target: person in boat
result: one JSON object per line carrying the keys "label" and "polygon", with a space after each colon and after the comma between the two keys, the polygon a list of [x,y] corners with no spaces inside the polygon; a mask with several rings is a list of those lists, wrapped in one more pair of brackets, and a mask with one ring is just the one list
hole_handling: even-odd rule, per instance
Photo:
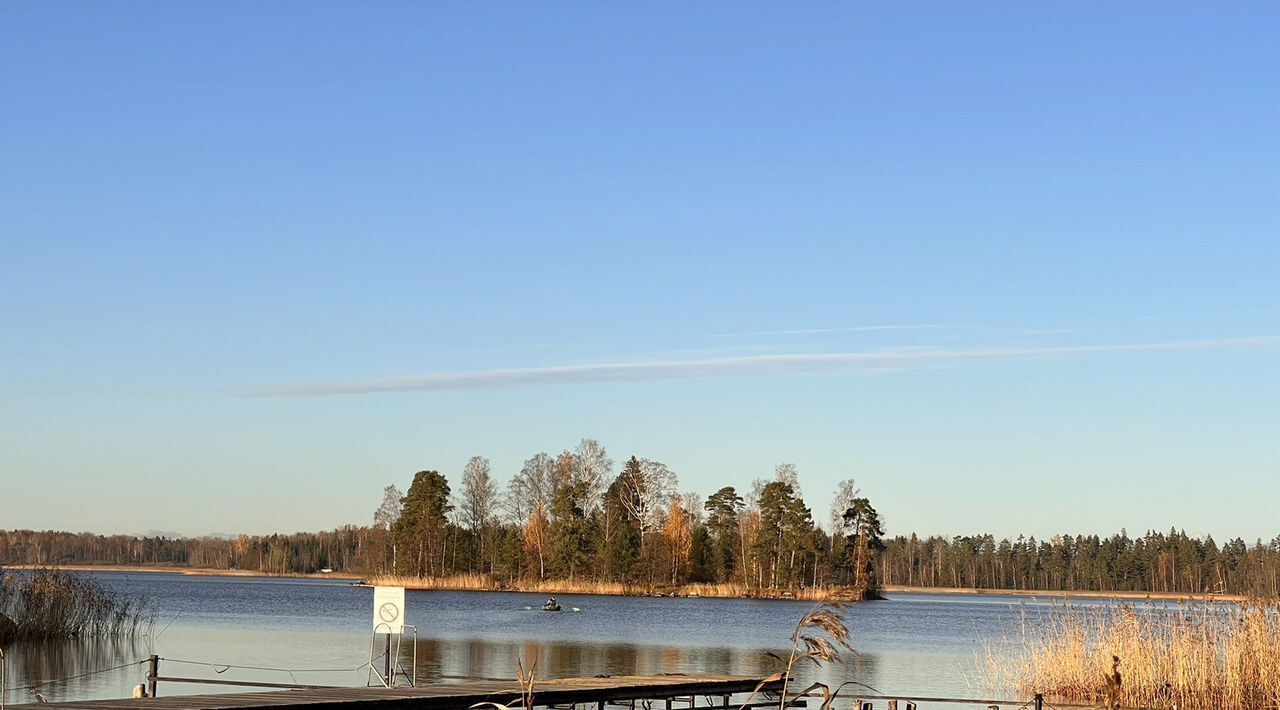
{"label": "person in boat", "polygon": [[547,608],[552,608],[558,606],[556,599],[552,596],[543,606]]}

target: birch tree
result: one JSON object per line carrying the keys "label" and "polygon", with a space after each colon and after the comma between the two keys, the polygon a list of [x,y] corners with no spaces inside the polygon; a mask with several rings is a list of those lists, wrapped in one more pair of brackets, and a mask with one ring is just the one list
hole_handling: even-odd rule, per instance
{"label": "birch tree", "polygon": [[583,438],[573,452],[574,473],[572,483],[583,485],[584,497],[584,510],[589,514],[600,504],[603,493],[613,477],[614,461],[608,456],[607,449],[596,440]]}
{"label": "birch tree", "polygon": [[462,484],[461,509],[466,518],[465,522],[473,537],[478,543],[478,555],[481,568],[485,567],[486,553],[490,552],[489,533],[493,526],[497,490],[490,473],[491,468],[489,460],[484,457],[477,456],[471,458],[464,468]]}
{"label": "birch tree", "polygon": [[521,470],[511,480],[508,486],[505,504],[508,520],[523,526],[536,507],[541,506],[546,510],[550,508],[555,486],[555,460],[545,452],[540,452],[525,461]]}
{"label": "birch tree", "polygon": [[638,459],[633,456],[628,461],[619,479],[620,487],[620,502],[640,528],[643,534],[656,530],[662,521],[663,504],[674,496],[677,485],[677,478],[675,473],[662,463],[646,459]]}
{"label": "birch tree", "polygon": [[[393,572],[396,568],[397,548],[395,536],[390,533],[401,516],[403,507],[402,494],[396,486],[392,484],[387,486],[384,490],[382,503],[374,513],[374,528],[380,532],[379,536],[388,541],[391,553],[390,560],[390,568]],[[387,563],[385,557],[385,544],[384,542],[382,566],[386,567]]]}

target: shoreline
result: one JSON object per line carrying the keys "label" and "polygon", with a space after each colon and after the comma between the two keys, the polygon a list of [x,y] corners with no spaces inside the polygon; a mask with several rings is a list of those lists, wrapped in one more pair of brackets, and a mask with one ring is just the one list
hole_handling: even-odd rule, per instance
{"label": "shoreline", "polygon": [[577,582],[568,580],[539,581],[512,587],[496,585],[477,575],[462,574],[444,578],[397,577],[386,575],[363,576],[347,572],[280,574],[260,571],[191,567],[104,564],[72,564],[68,565],[0,565],[0,571],[13,570],[56,569],[64,571],[122,574],[139,574],[154,573],[201,577],[261,578],[286,579],[333,579],[352,583],[356,586],[403,586],[406,590],[424,591],[496,592],[500,593],[681,598],[730,598],[785,601],[852,601],[850,594],[836,588],[791,590],[783,590],[764,594],[745,586],[730,584],[717,585],[692,583],[676,587],[667,586],[650,589],[616,583]]}
{"label": "shoreline", "polygon": [[192,576],[254,578],[305,579],[334,579],[358,581],[366,577],[344,572],[322,573],[291,573],[285,574],[248,570],[226,569],[196,567],[96,564],[82,564],[60,565],[0,565],[0,571],[14,570],[56,569],[61,571],[82,572],[130,573],[153,573]]}
{"label": "shoreline", "polygon": [[[543,581],[511,588],[473,582],[474,578],[460,583],[449,579],[394,578],[387,576],[363,576],[347,572],[283,574],[249,570],[167,566],[74,564],[70,565],[0,565],[0,570],[31,570],[45,567],[76,572],[129,573],[153,573],[203,577],[269,578],[278,579],[330,579],[357,582],[370,587],[380,582],[417,591],[454,591],[503,592],[529,594],[566,594],[684,598],[730,598],[793,601],[849,600],[848,596],[835,589],[806,589],[798,593],[784,591],[772,594],[760,594],[749,588],[731,584],[721,585],[694,584],[650,590],[618,584],[577,583],[568,581]],[[1249,597],[1231,594],[1200,594],[1165,592],[1114,591],[1026,590],[885,585],[879,591],[884,594],[909,594],[955,596],[988,596],[1179,601],[1249,601]]]}
{"label": "shoreline", "polygon": [[1141,600],[1182,601],[1247,601],[1251,598],[1242,595],[1224,594],[1129,591],[1112,591],[1028,590],[908,586],[903,585],[885,585],[880,591],[887,594],[918,594],[968,596],[994,596],[1058,598],[1075,598]]}

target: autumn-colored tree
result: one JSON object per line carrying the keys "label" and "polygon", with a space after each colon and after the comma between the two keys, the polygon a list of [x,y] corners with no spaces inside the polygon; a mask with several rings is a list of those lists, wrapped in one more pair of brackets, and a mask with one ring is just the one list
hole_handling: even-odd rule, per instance
{"label": "autumn-colored tree", "polygon": [[662,530],[662,535],[670,551],[671,559],[671,584],[679,584],[682,580],[682,575],[687,571],[689,558],[692,548],[692,532],[690,528],[690,515],[685,509],[680,497],[672,497],[668,511],[667,518]]}

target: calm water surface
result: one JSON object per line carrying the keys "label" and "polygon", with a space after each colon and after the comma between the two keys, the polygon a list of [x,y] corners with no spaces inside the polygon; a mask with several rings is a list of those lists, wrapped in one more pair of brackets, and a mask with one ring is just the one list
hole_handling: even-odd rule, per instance
{"label": "calm water surface", "polygon": [[[161,676],[364,686],[370,650],[372,590],[341,581],[189,576],[170,574],[95,573],[102,583],[119,592],[146,594],[158,604],[158,622],[149,637],[127,642],[75,642],[7,647],[10,689],[35,684],[49,701],[127,697],[146,672],[143,664],[58,684],[50,681],[161,655]],[[543,600],[534,594],[410,591],[407,598],[406,621],[418,627],[416,668],[419,682],[449,682],[451,676],[514,678],[517,659],[537,659],[538,674],[549,677],[673,673],[769,674],[780,669],[774,654],[785,654],[794,625],[813,605],[806,602],[708,599],[666,599],[561,595],[560,604],[582,610],[556,614],[525,610]],[[859,654],[845,663],[804,674],[828,682],[856,681],[890,693],[960,697],[984,695],[974,662],[986,639],[996,639],[1011,631],[1026,610],[1044,607],[1032,598],[968,596],[892,595],[887,601],[852,605],[846,618]],[[225,686],[161,683],[160,694],[237,692]],[[8,702],[32,702],[30,691],[10,690]],[[290,669],[294,672],[229,668],[223,664]],[[406,666],[413,654],[407,643],[401,654]]]}

